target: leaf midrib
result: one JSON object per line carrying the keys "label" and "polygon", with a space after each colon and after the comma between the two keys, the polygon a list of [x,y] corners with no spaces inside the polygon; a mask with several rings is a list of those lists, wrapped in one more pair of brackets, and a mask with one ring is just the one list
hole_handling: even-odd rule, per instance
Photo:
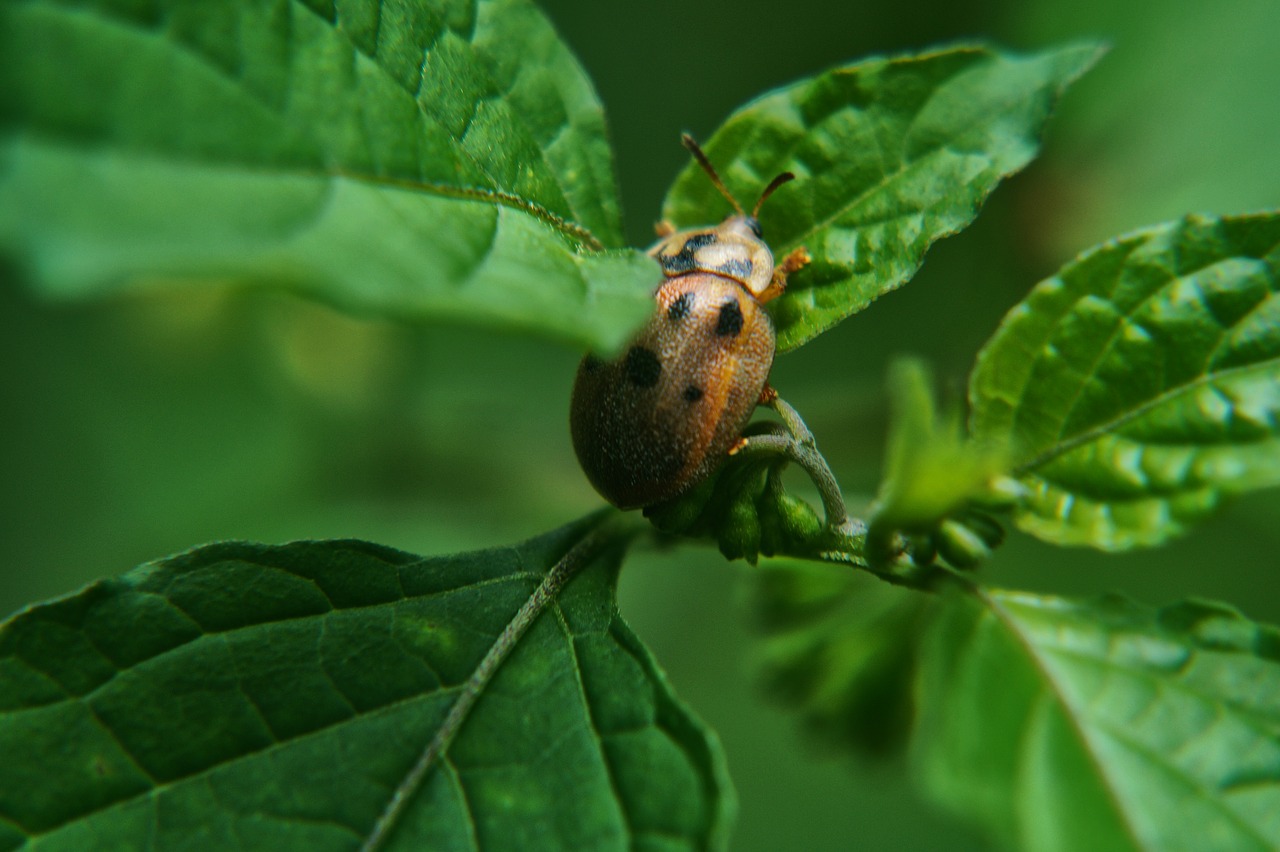
{"label": "leaf midrib", "polygon": [[[1191,381],[1167,389],[1133,409],[1050,447],[1013,469],[1014,475],[1024,475],[1056,458],[1124,425],[1187,390],[1195,389],[1210,379],[1269,364],[1280,364],[1278,357],[1201,374]],[[1084,299],[1093,297],[1105,300],[1108,305],[1114,307],[1113,296],[1121,275],[1135,253],[1171,232],[1178,237],[1186,223],[1185,218],[1174,225],[1119,238],[1113,243],[1090,252],[1091,255],[1111,250],[1124,250],[1118,269],[1105,294],[1090,290],[1074,300],[1059,313],[1044,331],[1039,348],[1043,349]],[[1062,420],[1063,427],[1078,405],[1089,379],[1095,375],[1097,367],[1111,351],[1116,339],[1137,312],[1178,284],[1226,261],[1241,258],[1239,253],[1218,256],[1192,268],[1178,270],[1144,296],[1127,311],[1119,316],[1121,320],[1102,343],[1090,365],[1091,372],[1076,390]],[[1018,391],[1017,399],[1010,402],[1011,418],[1004,431],[1011,432],[1015,427],[1032,378],[1029,374]],[[1233,328],[1276,295],[1274,290],[1232,324]],[[1224,328],[1206,362],[1210,365],[1220,350],[1229,330]],[[1263,256],[1249,258],[1261,262],[1276,249],[1273,244]],[[1072,264],[1078,267],[1086,258],[1080,258]],[[1050,280],[1063,281],[1061,273]],[[1061,425],[1057,439],[1062,439]],[[1175,242],[1170,250],[1178,250]]]}
{"label": "leaf midrib", "polygon": [[1080,716],[1053,675],[1045,660],[1040,656],[1031,637],[1020,630],[1017,621],[993,596],[993,590],[971,585],[970,591],[985,607],[987,612],[1000,623],[1017,643],[1032,666],[1040,675],[1041,687],[1062,710],[1062,714],[1090,764],[1094,767],[1094,775],[1111,804],[1132,848],[1139,850],[1144,848],[1126,809],[1122,807],[1122,798],[1104,769],[1105,765],[1096,751],[1091,739],[1081,723]]}
{"label": "leaf midrib", "polygon": [[[442,684],[431,692],[411,695],[363,711],[353,708],[350,716],[330,722],[308,731],[281,739],[277,738],[269,725],[262,725],[272,742],[260,748],[248,750],[214,764],[161,781],[152,781],[148,788],[122,797],[71,817],[66,820],[40,832],[22,831],[32,838],[50,834],[73,822],[134,801],[234,764],[308,739],[313,736],[329,734],[333,729],[357,719],[369,719],[398,709],[412,702],[431,700],[450,695],[463,688],[464,683],[450,686]],[[393,601],[344,607],[333,606],[329,611],[268,620],[218,631],[202,631],[200,635],[121,669],[86,693],[37,706],[44,708],[75,701],[81,702],[132,763],[138,764],[137,758],[126,749],[111,727],[101,722],[89,702],[89,697],[112,681],[116,675],[142,664],[159,659],[170,653],[207,637],[221,638],[238,632],[271,625],[325,617],[335,612],[345,612],[376,608],[512,581],[540,581],[542,576],[532,572],[523,571],[421,595],[412,595]],[[237,691],[256,709],[251,698],[237,685]],[[139,765],[139,771],[150,780],[155,777]],[[353,827],[352,831],[363,837],[364,831]],[[350,703],[341,690],[336,690],[346,702]],[[290,572],[291,576],[311,580]]]}
{"label": "leaf midrib", "polygon": [[[1140,841],[1126,810],[1122,806],[1123,799],[1105,771],[1105,761],[1101,761],[1086,727],[1079,721],[1085,714],[1071,701],[1054,676],[1053,668],[1046,659],[1047,655],[1071,656],[1119,670],[1131,676],[1138,674],[1157,681],[1162,688],[1174,688],[1199,698],[1205,696],[1177,681],[1158,680],[1152,675],[1139,669],[1125,669],[1115,663],[1058,647],[1049,648],[1046,655],[1039,654],[1039,648],[1032,636],[1019,630],[1019,621],[994,599],[989,589],[976,588],[976,595],[989,606],[991,612],[1013,635],[1042,677],[1043,681],[1062,707],[1066,718],[1097,772],[1098,776],[1136,849],[1147,848]],[[1229,821],[1265,846],[1269,843],[1257,834],[1257,829],[1215,797],[1201,798]],[[1177,778],[1192,790],[1201,791],[1205,786],[1171,763],[1154,759],[1150,762],[1166,774]],[[1148,747],[1134,740],[1120,729],[1095,719],[1094,724],[1110,735],[1122,740],[1131,748],[1149,757],[1155,757]],[[1232,707],[1233,711],[1243,715],[1250,715],[1242,708]],[[1193,654],[1199,649],[1189,646],[1188,653]],[[1208,699],[1215,704],[1222,703]]]}
{"label": "leaf midrib", "polygon": [[[1137,740],[1120,726],[1098,722],[1097,725],[1102,732],[1120,742],[1133,752],[1144,758],[1148,765],[1156,767],[1160,773],[1180,783],[1184,789],[1200,794],[1206,792],[1206,788],[1199,780],[1192,777],[1171,762],[1160,760],[1161,755],[1145,744]],[[1272,848],[1273,842],[1260,835],[1257,829],[1232,809],[1221,805],[1217,797],[1197,796],[1203,801],[1209,802],[1216,806],[1214,810],[1247,835],[1258,842],[1260,849]]]}
{"label": "leaf midrib", "polygon": [[[1160,690],[1169,690],[1209,704],[1225,706],[1233,714],[1241,718],[1251,730],[1261,738],[1270,739],[1275,736],[1278,721],[1253,708],[1228,703],[1178,678],[1163,678],[1146,669],[1126,666],[1107,658],[1062,646],[1052,646],[1046,649],[1046,654],[1073,659],[1081,663],[1094,665],[1102,669],[1145,681],[1157,686]],[[1188,647],[1189,658],[1203,649],[1195,647]]]}
{"label": "leaf midrib", "polygon": [[1225,368],[1215,372],[1202,374],[1193,380],[1171,388],[1128,411],[1047,449],[1032,459],[1015,467],[1012,472],[1016,476],[1023,476],[1067,453],[1121,428],[1167,402],[1187,392],[1196,390],[1210,381],[1232,376],[1246,374],[1253,371],[1280,368],[1280,355],[1236,367]]}
{"label": "leaf midrib", "polygon": [[[358,719],[370,719],[397,710],[414,702],[425,701],[440,696],[448,696],[461,689],[461,685],[453,686],[442,686],[433,692],[407,696],[365,711],[357,711],[351,716],[282,740],[272,737],[272,742],[258,749],[246,751],[207,767],[163,781],[154,782],[144,790],[126,795],[91,809],[83,811],[59,823],[41,831],[31,831],[21,827],[18,829],[32,839],[49,835],[77,821],[92,817],[115,808],[129,805],[139,799],[148,797],[183,783],[198,779],[212,772],[233,766],[239,762],[267,754],[277,749],[304,742],[311,737],[330,734],[334,728]],[[365,830],[347,826],[350,831],[364,838]],[[130,758],[131,763],[137,763],[132,755],[122,747],[121,751]],[[104,725],[103,730],[111,731]],[[150,778],[150,773],[142,772]],[[112,739],[119,743],[113,734]]]}
{"label": "leaf midrib", "polygon": [[320,585],[310,578],[269,563],[250,563],[259,567],[279,571],[293,578],[308,581],[325,599],[330,608],[323,612],[315,612],[269,619],[222,629],[207,629],[169,597],[157,591],[132,587],[124,593],[150,596],[160,599],[191,623],[199,634],[151,655],[134,661],[123,668],[116,666],[111,657],[94,646],[95,650],[113,667],[113,674],[84,692],[72,693],[55,677],[44,670],[30,665],[25,659],[18,657],[24,664],[58,684],[66,695],[55,700],[19,708],[17,712],[53,707],[59,704],[86,700],[108,685],[119,675],[145,664],[151,663],[203,639],[233,636],[243,631],[255,630],[273,625],[325,618],[335,613],[343,613],[394,606],[412,601],[425,600],[459,592],[517,581],[539,582],[543,575],[526,570],[420,594],[405,594],[398,599],[346,606],[337,606]]}

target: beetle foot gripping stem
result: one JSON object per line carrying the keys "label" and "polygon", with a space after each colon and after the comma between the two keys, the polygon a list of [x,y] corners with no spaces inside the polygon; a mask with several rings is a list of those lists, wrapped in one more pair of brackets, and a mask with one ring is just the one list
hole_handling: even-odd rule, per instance
{"label": "beetle foot gripping stem", "polygon": [[842,542],[851,542],[865,537],[866,523],[849,516],[840,487],[824,457],[818,449],[814,436],[797,411],[782,399],[769,387],[761,397],[761,404],[766,405],[777,413],[783,421],[787,434],[765,434],[747,438],[748,445],[757,446],[772,445],[804,469],[816,486],[823,504],[826,535]]}

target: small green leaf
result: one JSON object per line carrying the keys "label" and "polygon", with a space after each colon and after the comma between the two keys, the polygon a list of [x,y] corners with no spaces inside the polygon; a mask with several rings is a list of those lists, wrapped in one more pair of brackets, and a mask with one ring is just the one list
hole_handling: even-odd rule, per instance
{"label": "small green leaf", "polygon": [[1273,850],[1280,835],[1280,630],[1255,624],[1223,605],[1191,602],[1156,611],[1116,598],[1085,602],[1015,592],[975,590],[943,607],[923,654],[915,758],[932,793],[956,812],[983,824],[1007,847],[1022,850]]}
{"label": "small green leaf", "polygon": [[439,317],[519,327],[606,349],[616,348],[648,313],[656,266],[638,253],[602,254],[585,250],[620,245],[618,202],[601,109],[583,72],[542,15],[525,0],[386,2],[378,0],[268,4],[221,0],[156,7],[99,0],[74,4],[40,0],[0,8],[0,228],[0,245],[29,264],[42,290],[61,296],[96,294],[127,283],[230,280],[284,284],[357,310],[401,317]]}
{"label": "small green leaf", "polygon": [[888,529],[927,530],[974,498],[984,496],[990,482],[1005,470],[1005,453],[1002,447],[975,445],[965,434],[959,416],[937,414],[930,373],[919,361],[903,360],[894,364],[890,374],[889,388],[893,404],[893,418],[882,482],[871,520],[873,533],[881,524]]}
{"label": "small green leaf", "polygon": [[972,434],[979,440],[1011,442],[1016,452],[1016,472],[1032,492],[1016,516],[1021,527],[1049,541],[1117,549],[1161,543],[1205,516],[1230,493],[1280,484],[1280,215],[1271,213],[1227,218],[1194,217],[1134,233],[1088,251],[1039,286],[1006,319],[980,355],[971,380]]}
{"label": "small green leaf", "polygon": [[[748,207],[773,175],[789,170],[800,178],[767,201],[761,215],[765,235],[778,258],[801,245],[808,248],[814,262],[790,279],[787,292],[772,304],[780,351],[796,348],[913,277],[931,243],[966,228],[995,186],[1034,158],[1043,127],[1063,90],[1095,62],[1101,51],[1096,45],[1081,45],[1022,58],[982,47],[957,47],[909,57],[873,60],[837,69],[768,94],[733,114],[704,147],[732,192]],[[663,216],[683,227],[714,222],[727,206],[704,175],[692,164],[683,171],[667,195]]]}
{"label": "small green leaf", "polygon": [[[551,565],[585,532],[581,523],[512,547],[427,560],[361,542],[310,542],[274,547],[237,543],[212,545],[154,563],[61,600],[27,609],[0,629],[0,848],[184,848],[352,849],[364,840],[395,789],[443,720],[459,689]],[[619,552],[597,556],[534,624],[488,686],[451,747],[417,793],[388,848],[634,849],[653,842],[665,848],[723,847],[732,795],[716,740],[677,700],[649,654],[618,616],[613,596]]]}

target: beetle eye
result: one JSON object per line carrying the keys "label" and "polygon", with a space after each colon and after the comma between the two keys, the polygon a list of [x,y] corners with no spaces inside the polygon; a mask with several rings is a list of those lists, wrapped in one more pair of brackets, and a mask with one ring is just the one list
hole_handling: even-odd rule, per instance
{"label": "beetle eye", "polygon": [[758,220],[754,217],[745,217],[745,222],[755,236],[762,239],[762,231]]}

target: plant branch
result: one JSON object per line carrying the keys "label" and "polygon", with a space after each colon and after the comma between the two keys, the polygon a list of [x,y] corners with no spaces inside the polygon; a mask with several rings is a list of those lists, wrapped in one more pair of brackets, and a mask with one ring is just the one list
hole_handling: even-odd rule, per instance
{"label": "plant branch", "polygon": [[[898,557],[882,564],[872,560],[867,552],[868,525],[863,520],[849,516],[839,484],[817,445],[812,432],[795,409],[775,394],[767,396],[762,402],[780,415],[782,422],[746,438],[740,452],[780,456],[801,466],[817,488],[823,504],[825,523],[820,535],[788,553],[793,556],[853,566],[866,570],[893,584],[919,589],[931,589],[942,576],[951,573],[937,564],[916,565],[904,547]],[[779,467],[772,467],[767,475],[766,487],[776,495],[782,490]]]}
{"label": "plant branch", "polygon": [[844,531],[851,533],[866,525],[849,517],[840,487],[825,458],[817,448],[815,437],[796,410],[774,393],[766,400],[766,404],[780,416],[790,436],[764,435],[749,438],[748,443],[760,443],[777,447],[805,470],[818,490],[822,502],[828,532]]}

